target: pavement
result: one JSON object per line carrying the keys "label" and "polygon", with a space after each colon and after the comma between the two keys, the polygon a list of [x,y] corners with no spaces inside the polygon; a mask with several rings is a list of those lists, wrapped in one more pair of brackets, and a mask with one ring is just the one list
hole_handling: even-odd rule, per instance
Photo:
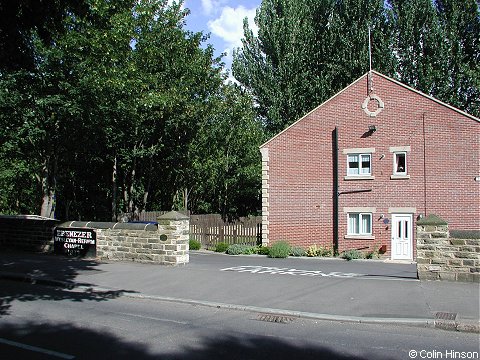
{"label": "pavement", "polygon": [[[249,311],[257,313],[333,321],[431,327],[445,330],[480,333],[479,309],[480,284],[442,281],[421,281],[417,279],[415,263],[394,263],[376,260],[348,261],[339,259],[305,258],[270,259],[264,256],[231,256],[204,251],[190,251],[190,264],[175,267],[129,262],[100,261],[92,259],[76,259],[48,254],[0,250],[0,280],[17,281],[53,286],[65,292],[74,292],[78,294],[89,294],[84,299],[91,299],[93,295],[122,296],[141,299],[145,298],[219,308]],[[3,298],[12,301],[13,295],[3,295],[0,287],[0,306]],[[25,297],[17,294],[18,299]]]}

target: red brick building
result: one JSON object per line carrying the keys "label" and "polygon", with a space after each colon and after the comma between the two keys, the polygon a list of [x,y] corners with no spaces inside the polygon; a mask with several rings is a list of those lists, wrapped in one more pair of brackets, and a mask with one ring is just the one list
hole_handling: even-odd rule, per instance
{"label": "red brick building", "polygon": [[306,247],[314,244],[337,248],[340,252],[349,249],[376,250],[383,246],[387,256],[396,259],[414,260],[415,256],[415,223],[417,219],[430,214],[436,214],[448,222],[451,230],[480,230],[480,120],[470,115],[373,70],[370,75],[366,74],[261,146],[262,160],[262,184],[263,240],[264,246],[283,239],[293,245]]}

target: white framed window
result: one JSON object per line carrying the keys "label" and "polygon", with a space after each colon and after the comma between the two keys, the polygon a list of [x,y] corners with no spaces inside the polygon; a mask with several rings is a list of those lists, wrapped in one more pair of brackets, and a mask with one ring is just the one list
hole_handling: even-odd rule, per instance
{"label": "white framed window", "polygon": [[408,157],[411,150],[411,146],[394,146],[389,149],[393,156],[393,168],[392,175],[389,177],[393,180],[397,180],[408,179],[411,177],[408,173]]}
{"label": "white framed window", "polygon": [[348,213],[348,218],[347,235],[372,235],[372,213]]}
{"label": "white framed window", "polygon": [[372,173],[371,158],[372,160],[371,154],[348,154],[347,159],[347,176],[370,176]]}
{"label": "white framed window", "polygon": [[394,160],[393,167],[393,175],[407,176],[407,152],[394,152],[393,155],[393,162]]}

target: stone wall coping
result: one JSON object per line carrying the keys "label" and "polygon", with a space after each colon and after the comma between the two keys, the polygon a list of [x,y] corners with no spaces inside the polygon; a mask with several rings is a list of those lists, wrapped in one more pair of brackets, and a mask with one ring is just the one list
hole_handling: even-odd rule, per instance
{"label": "stone wall coping", "polygon": [[438,216],[434,214],[431,214],[421,219],[416,222],[417,225],[448,225],[448,223],[444,220],[442,219]]}
{"label": "stone wall coping", "polygon": [[33,215],[0,215],[0,221],[7,222],[11,222],[24,223],[29,222],[37,224],[53,224],[58,223],[61,221],[55,219],[49,218]]}
{"label": "stone wall coping", "polygon": [[172,220],[176,221],[185,220],[189,220],[190,218],[190,217],[179,212],[175,211],[171,211],[167,213],[162,215],[157,218],[159,220]]}
{"label": "stone wall coping", "polygon": [[70,221],[59,224],[58,227],[85,228],[101,229],[124,230],[134,230],[153,231],[157,231],[158,227],[155,223],[130,223],[108,222],[95,222],[91,221],[87,222],[83,221]]}
{"label": "stone wall coping", "polygon": [[460,239],[480,239],[480,230],[450,230],[450,236],[451,238]]}

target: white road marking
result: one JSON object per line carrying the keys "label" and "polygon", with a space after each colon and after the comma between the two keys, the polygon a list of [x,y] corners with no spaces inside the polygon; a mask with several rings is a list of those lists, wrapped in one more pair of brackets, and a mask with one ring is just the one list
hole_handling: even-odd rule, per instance
{"label": "white road marking", "polygon": [[58,352],[46,349],[17,342],[9,340],[2,338],[0,338],[0,343],[15,347],[21,348],[22,349],[45,354],[64,359],[75,359],[75,356]]}
{"label": "white road marking", "polygon": [[385,280],[408,281],[418,281],[417,279],[405,278],[383,275],[373,275],[354,273],[332,272],[327,273],[320,270],[303,270],[292,268],[284,268],[261,266],[251,266],[245,265],[243,266],[237,266],[220,269],[220,271],[233,271],[242,273],[246,272],[254,274],[262,274],[285,275],[316,277],[316,276],[334,278],[352,278],[368,280]]}
{"label": "white road marking", "polygon": [[179,324],[184,325],[188,325],[189,323],[187,322],[169,319],[159,318],[149,316],[139,315],[140,314],[125,313],[121,312],[123,313],[116,313],[128,316],[140,318],[153,320],[156,321],[166,322]]}

